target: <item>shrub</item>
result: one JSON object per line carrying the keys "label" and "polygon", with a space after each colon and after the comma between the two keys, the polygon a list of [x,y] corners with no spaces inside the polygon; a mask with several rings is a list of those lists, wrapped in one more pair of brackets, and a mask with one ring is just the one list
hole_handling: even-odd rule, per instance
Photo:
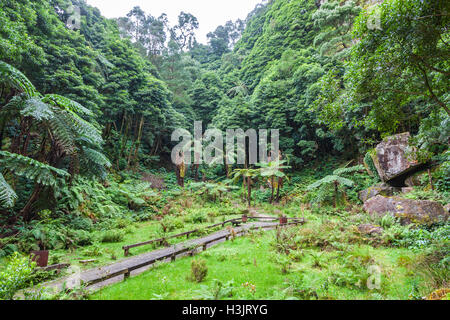
{"label": "shrub", "polygon": [[101,248],[98,244],[95,244],[91,247],[87,248],[83,251],[83,255],[87,256],[88,257],[98,257],[103,255],[103,251]]}
{"label": "shrub", "polygon": [[76,216],[69,222],[68,227],[72,229],[79,230],[91,231],[93,228],[93,223],[91,219],[79,216]]}
{"label": "shrub", "polygon": [[184,225],[182,220],[178,218],[176,218],[172,216],[166,216],[160,223],[164,232],[170,232],[183,227]]}
{"label": "shrub", "polygon": [[74,244],[78,246],[85,246],[90,245],[94,243],[94,239],[93,234],[89,233],[88,231],[80,230],[72,230],[71,235]]}
{"label": "shrub", "polygon": [[185,221],[188,222],[195,223],[199,223],[197,224],[203,223],[207,221],[207,214],[203,212],[194,212],[186,217]]}
{"label": "shrub", "polygon": [[28,285],[33,271],[36,265],[34,262],[30,262],[29,258],[21,257],[17,252],[13,254],[6,267],[0,274],[0,299],[10,300],[18,290],[22,289]]}
{"label": "shrub", "polygon": [[206,265],[206,261],[202,259],[193,259],[191,263],[191,273],[189,279],[190,281],[194,281],[199,283],[203,281],[206,277],[208,272],[208,268]]}
{"label": "shrub", "polygon": [[101,234],[100,241],[103,243],[116,243],[121,242],[124,238],[124,234],[122,231],[116,230],[109,230],[107,231],[106,231]]}

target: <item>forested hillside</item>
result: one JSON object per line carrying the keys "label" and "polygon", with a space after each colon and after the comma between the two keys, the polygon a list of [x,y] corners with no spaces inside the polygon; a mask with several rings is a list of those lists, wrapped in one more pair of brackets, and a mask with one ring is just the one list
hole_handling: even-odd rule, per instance
{"label": "forested hillside", "polygon": [[[117,19],[108,19],[83,0],[2,0],[0,4],[0,257],[20,259],[16,252],[28,255],[31,250],[54,250],[57,264],[68,250],[85,249],[83,257],[93,258],[99,266],[116,259],[125,241],[145,241],[179,229],[183,230],[260,210],[270,214],[307,217],[313,221],[310,234],[299,230],[302,245],[323,251],[327,246],[355,256],[354,248],[341,249],[338,243],[361,243],[375,247],[425,249],[416,241],[440,241],[433,252],[439,275],[421,278],[422,287],[414,281],[415,294],[427,295],[448,286],[448,210],[450,187],[450,43],[449,22],[450,2],[442,0],[332,0],[273,0],[261,2],[244,20],[230,21],[208,33],[208,44],[198,43],[195,34],[200,22],[187,10],[179,14],[178,21],[168,21],[167,15],[156,16],[137,7]],[[280,160],[254,166],[221,164],[180,167],[171,162],[171,152],[176,143],[171,141],[171,134],[178,127],[193,131],[195,121],[203,121],[203,129],[280,129]],[[379,195],[438,202],[440,214],[446,221],[402,229],[399,221],[382,221],[362,212],[371,210],[366,203],[370,197]],[[381,225],[385,231],[369,232],[369,239],[345,236],[336,240],[322,238],[334,228],[325,217],[330,213],[330,219],[344,219],[343,234],[350,234],[357,222]],[[383,168],[391,145],[398,149],[407,168]],[[0,275],[0,299],[10,299],[12,292],[25,287],[23,283],[5,290]],[[355,279],[333,282],[333,286],[352,288],[359,272],[347,266]],[[385,287],[380,294],[388,298],[404,298],[409,294]],[[75,7],[80,11],[80,28],[68,25]],[[333,295],[337,298],[368,298],[336,291],[320,296]],[[417,256],[407,256],[409,267]],[[429,233],[421,240],[418,230]],[[25,280],[32,271],[22,270]],[[269,290],[257,298],[268,298]],[[381,191],[371,196],[374,186]],[[322,264],[316,256],[315,268]],[[395,251],[393,257],[407,253]],[[275,265],[284,264],[277,257]]]}

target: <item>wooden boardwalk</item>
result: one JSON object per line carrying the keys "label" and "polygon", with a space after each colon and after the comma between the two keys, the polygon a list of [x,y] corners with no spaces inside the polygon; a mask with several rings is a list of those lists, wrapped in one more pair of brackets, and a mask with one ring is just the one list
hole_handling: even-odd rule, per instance
{"label": "wooden boardwalk", "polygon": [[[227,240],[232,236],[229,230],[225,229],[197,239],[193,239],[164,248],[125,259],[110,265],[95,268],[79,272],[67,277],[43,284],[42,286],[48,289],[58,292],[64,288],[71,289],[82,284],[86,285],[90,289],[95,290],[110,284],[118,282],[130,276],[139,274],[151,268],[154,263],[158,261],[172,261],[181,256],[192,255],[201,250],[205,250],[214,245]],[[251,229],[275,229],[280,224],[272,222],[251,222],[238,227],[233,228],[234,232],[237,236],[243,235]],[[302,222],[295,222],[287,225],[297,224]]]}

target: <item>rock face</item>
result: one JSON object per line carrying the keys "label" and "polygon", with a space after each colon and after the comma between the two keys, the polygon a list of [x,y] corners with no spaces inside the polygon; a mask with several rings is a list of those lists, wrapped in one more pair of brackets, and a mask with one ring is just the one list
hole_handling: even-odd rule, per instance
{"label": "rock face", "polygon": [[370,214],[379,216],[383,216],[387,214],[392,214],[393,216],[401,218],[403,224],[408,224],[415,223],[428,224],[448,219],[449,214],[440,203],[433,201],[405,199],[397,197],[389,197],[377,196],[365,202],[364,206],[364,210]]}
{"label": "rock face", "polygon": [[376,147],[376,154],[373,159],[379,175],[384,182],[390,181],[420,166],[421,164],[411,158],[415,150],[409,144],[410,132],[400,134],[388,137]]}
{"label": "rock face", "polygon": [[360,192],[359,193],[359,199],[363,202],[365,202],[370,199],[378,195],[387,196],[393,196],[395,191],[400,191],[396,188],[388,185],[389,184],[383,183],[379,183]]}

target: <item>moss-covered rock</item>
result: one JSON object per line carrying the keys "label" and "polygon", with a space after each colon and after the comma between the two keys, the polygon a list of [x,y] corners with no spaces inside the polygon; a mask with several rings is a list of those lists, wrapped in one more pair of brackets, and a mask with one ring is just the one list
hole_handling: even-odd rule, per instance
{"label": "moss-covered rock", "polygon": [[359,192],[359,199],[363,202],[365,202],[370,199],[378,195],[387,196],[393,196],[394,192],[398,191],[398,189],[394,187],[388,185],[384,183],[380,183]]}
{"label": "moss-covered rock", "polygon": [[418,200],[406,199],[398,197],[385,197],[379,195],[366,201],[364,205],[364,210],[372,215],[381,216],[388,214],[401,218],[403,224],[409,224],[413,223],[418,224],[430,224],[442,221],[447,221],[449,214],[439,202],[424,200]]}
{"label": "moss-covered rock", "polygon": [[390,181],[407,173],[417,168],[421,165],[415,158],[415,148],[409,145],[410,132],[404,133],[388,137],[376,147],[376,154],[373,158],[374,163],[378,172],[379,177],[386,182]]}

